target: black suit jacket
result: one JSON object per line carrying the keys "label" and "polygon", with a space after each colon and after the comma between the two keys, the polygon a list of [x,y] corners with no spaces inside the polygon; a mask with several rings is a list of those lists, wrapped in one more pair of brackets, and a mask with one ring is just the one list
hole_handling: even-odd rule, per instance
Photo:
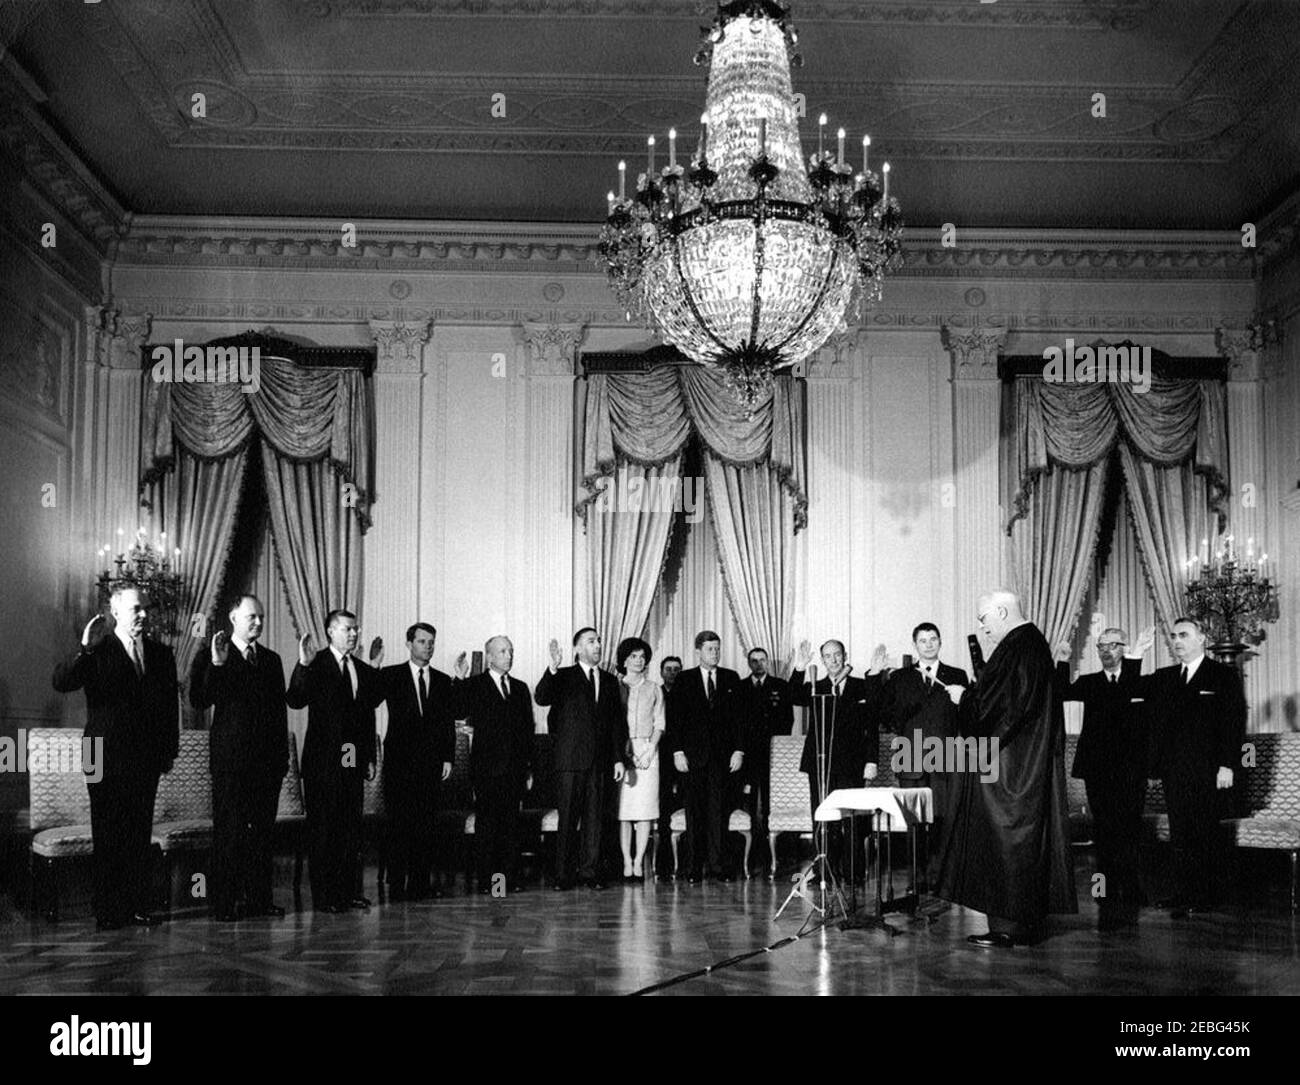
{"label": "black suit jacket", "polygon": [[212,666],[210,645],[202,647],[191,665],[189,690],[191,704],[201,712],[210,706],[214,708],[209,740],[211,774],[230,775],[256,772],[277,779],[282,778],[288,767],[288,726],[285,699],[285,681],[281,656],[258,643],[254,650],[255,666],[250,665],[231,642],[226,662],[220,666]]}
{"label": "black suit jacket", "polygon": [[384,745],[384,765],[383,784],[386,795],[416,787],[434,786],[441,781],[443,764],[455,761],[454,701],[453,684],[450,676],[429,666],[426,671],[427,697],[424,715],[420,713],[415,680],[408,661],[381,669],[377,674],[389,714]]}
{"label": "black suit jacket", "polygon": [[1062,694],[1062,699],[1084,702],[1084,716],[1071,775],[1089,781],[1122,780],[1136,781],[1146,778],[1149,758],[1147,714],[1149,683],[1141,677],[1141,659],[1124,659],[1118,682],[1110,683],[1104,670],[1081,676],[1073,681]]}
{"label": "black suit jacket", "polygon": [[323,780],[344,772],[344,746],[350,743],[356,753],[348,767],[364,772],[376,762],[375,708],[384,700],[383,689],[376,670],[354,656],[350,659],[357,673],[357,695],[355,699],[331,650],[325,647],[305,667],[300,663],[295,665],[285,697],[290,708],[308,708],[308,722],[302,757],[303,778]]}
{"label": "black suit jacket", "polygon": [[146,636],[143,641],[145,676],[138,677],[128,652],[113,632],[92,649],[82,649],[55,667],[52,686],[59,692],[85,690],[87,705],[86,737],[102,740],[104,775],[119,778],[132,775],[155,776],[168,770],[176,756],[179,742],[179,704],[175,657],[171,648]]}
{"label": "black suit jacket", "polygon": [[788,682],[772,675],[765,676],[760,689],[755,687],[753,675],[740,679],[738,712],[741,723],[741,733],[747,760],[751,751],[763,753],[770,750],[770,739],[780,735],[790,735],[793,725],[793,712],[790,686]]}
{"label": "black suit jacket", "polygon": [[553,766],[556,771],[612,770],[615,762],[625,760],[628,734],[626,718],[617,686],[618,676],[601,669],[598,681],[598,701],[593,701],[586,675],[579,663],[556,670],[554,674],[548,669],[537,684],[534,697],[538,705],[552,707],[547,720],[553,743]]}
{"label": "black suit jacket", "polygon": [[969,686],[969,680],[965,670],[939,661],[936,671],[936,682],[927,688],[920,664],[892,671],[884,682],[884,697],[881,706],[881,717],[890,731],[911,740],[913,732],[919,728],[924,738],[935,737],[945,738],[957,735],[957,709],[944,687],[950,685]]}
{"label": "black suit jacket", "polygon": [[471,780],[478,781],[491,778],[510,777],[522,782],[528,772],[532,757],[532,742],[535,729],[531,698],[526,683],[508,677],[510,696],[508,703],[503,697],[494,676],[488,670],[454,683],[457,718],[465,719],[473,729],[470,764]]}
{"label": "black suit jacket", "polygon": [[666,735],[672,753],[684,752],[691,772],[707,761],[721,765],[729,763],[733,753],[744,751],[741,680],[736,671],[721,667],[715,669],[715,705],[709,706],[701,667],[697,666],[680,672],[666,701]]}
{"label": "black suit jacket", "polygon": [[[842,695],[834,709],[834,730],[830,736],[830,781],[832,786],[862,786],[863,774],[866,764],[879,762],[879,719],[884,701],[884,677],[880,673],[863,678],[851,675],[847,678]],[[792,698],[795,705],[811,706],[813,694],[831,694],[834,686],[828,676],[818,678],[815,691],[804,679],[804,671],[796,670],[791,673]],[[817,772],[816,726],[810,718],[799,770],[811,775]],[[829,731],[832,720],[830,702],[826,704],[826,726]]]}
{"label": "black suit jacket", "polygon": [[1150,708],[1154,743],[1153,775],[1166,780],[1171,774],[1213,790],[1218,767],[1228,767],[1239,773],[1247,709],[1241,680],[1235,668],[1205,656],[1189,684],[1181,681],[1181,664],[1160,668],[1149,679],[1147,703]]}

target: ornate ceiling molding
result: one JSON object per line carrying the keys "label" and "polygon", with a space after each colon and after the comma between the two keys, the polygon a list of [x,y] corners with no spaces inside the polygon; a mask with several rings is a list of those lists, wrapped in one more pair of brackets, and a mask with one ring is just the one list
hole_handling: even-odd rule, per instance
{"label": "ornate ceiling molding", "polygon": [[[92,5],[87,12],[96,40],[160,135],[172,147],[456,152],[480,154],[619,155],[640,144],[641,134],[698,112],[702,77],[521,73],[427,74],[332,72],[305,87],[302,72],[252,71],[208,0],[174,0],[166,5]],[[819,107],[852,119],[870,101],[872,133],[896,156],[959,160],[1230,161],[1276,114],[1251,109],[1259,96],[1285,92],[1284,80],[1253,79],[1244,94],[1222,78],[1223,64],[1239,60],[1246,45],[1224,33],[1179,85],[1110,87],[1112,117],[1102,138],[1080,100],[1093,90],[1092,82],[1075,86],[927,81],[883,84],[859,79],[803,80],[797,88]],[[946,1],[925,3],[862,4],[839,2],[799,5],[799,21],[870,25],[1136,28],[1153,0],[1082,0],[1072,3]],[[305,2],[295,5],[301,15],[352,20],[365,17],[482,15],[699,20],[699,0],[423,0],[356,0],[350,3]],[[1237,19],[1247,44],[1276,31],[1277,16]],[[494,93],[504,93],[512,106],[507,122],[485,122],[483,104]],[[190,117],[190,95],[199,90],[207,96],[207,118]],[[147,44],[166,40],[166,49],[149,49]]]}
{"label": "ornate ceiling molding", "polygon": [[[117,247],[117,259],[120,264],[203,267],[294,267],[304,269],[465,272],[586,273],[600,269],[595,226],[538,226],[481,223],[357,222],[356,247],[344,246],[340,220],[202,218],[177,216],[137,216]],[[1257,273],[1254,252],[1241,246],[1239,234],[1219,232],[1031,231],[1000,230],[964,231],[960,246],[945,248],[936,229],[913,229],[906,236],[899,278],[1096,279],[1185,280],[1250,279]]]}
{"label": "ornate ceiling molding", "polygon": [[[1152,0],[1076,0],[1047,4],[1026,0],[1001,0],[997,3],[979,4],[966,0],[930,0],[925,4],[902,2],[851,3],[846,0],[800,0],[794,13],[800,25],[851,20],[869,26],[1012,26],[1024,28],[1131,31],[1139,27],[1152,6]],[[698,19],[706,6],[699,0],[289,0],[296,13],[323,19],[418,17],[456,17],[476,15],[521,16],[545,15],[551,18],[611,18]]]}
{"label": "ornate ceiling molding", "polygon": [[112,241],[129,217],[127,213],[60,137],[40,116],[31,103],[28,90],[4,67],[0,67],[0,145],[36,190],[44,194],[70,222],[74,224],[101,256],[108,252]]}

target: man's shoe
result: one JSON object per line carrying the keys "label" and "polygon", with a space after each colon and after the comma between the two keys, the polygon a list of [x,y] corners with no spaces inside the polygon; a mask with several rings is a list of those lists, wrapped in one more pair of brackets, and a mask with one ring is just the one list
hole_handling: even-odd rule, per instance
{"label": "man's shoe", "polygon": [[991,948],[1008,949],[1013,947],[1015,943],[1011,936],[1003,933],[990,931],[979,935],[972,935],[967,938],[968,943],[985,948]]}
{"label": "man's shoe", "polygon": [[130,918],[131,925],[142,927],[155,927],[161,923],[163,919],[146,912],[136,912]]}
{"label": "man's shoe", "polygon": [[594,890],[603,890],[605,887],[605,883],[598,877],[585,879],[582,884],[587,888]]}

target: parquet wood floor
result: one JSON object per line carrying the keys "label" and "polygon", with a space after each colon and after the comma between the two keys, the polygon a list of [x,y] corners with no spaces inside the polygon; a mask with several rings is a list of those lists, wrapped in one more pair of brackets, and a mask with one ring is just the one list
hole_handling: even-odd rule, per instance
{"label": "parquet wood floor", "polygon": [[[212,922],[203,911],[179,912],[157,929],[96,933],[92,919],[77,914],[55,925],[31,919],[6,901],[0,914],[0,994],[98,994],[625,994],[787,938],[799,929],[802,914],[794,911],[772,921],[789,883],[754,881],[727,885],[646,884],[559,893],[539,887],[501,901],[462,893],[426,902],[377,904],[370,911],[336,915],[292,912],[283,920],[259,919],[231,925]],[[983,929],[981,918],[956,907],[929,924],[893,916],[891,923],[907,933],[891,939],[879,932],[824,930],[726,968],[664,988],[667,995],[938,994],[1300,994],[1300,921],[1272,902],[1176,923],[1164,912],[1145,910],[1137,934],[1098,934],[1093,904],[1086,899],[1088,869],[1077,872],[1083,912],[1058,921],[1053,935],[1037,947],[990,953],[965,944],[965,935]]]}

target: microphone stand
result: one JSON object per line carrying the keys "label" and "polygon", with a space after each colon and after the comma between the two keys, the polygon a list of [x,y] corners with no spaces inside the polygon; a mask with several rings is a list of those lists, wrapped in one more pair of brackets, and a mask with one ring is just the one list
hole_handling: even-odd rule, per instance
{"label": "microphone stand", "polygon": [[[814,820],[814,840],[817,854],[794,881],[793,887],[773,919],[778,919],[790,903],[797,897],[811,908],[800,930],[800,935],[831,920],[830,910],[836,906],[841,917],[847,920],[849,912],[828,857],[829,822]],[[830,765],[830,745],[833,741],[836,715],[835,696],[831,693],[816,693],[816,674],[812,667],[812,724],[817,754],[817,774],[819,799],[824,802],[828,792]],[[815,873],[819,879],[815,891],[810,885]],[[821,924],[813,924],[814,915],[821,918]],[[829,702],[829,729],[827,725],[827,708]]]}

